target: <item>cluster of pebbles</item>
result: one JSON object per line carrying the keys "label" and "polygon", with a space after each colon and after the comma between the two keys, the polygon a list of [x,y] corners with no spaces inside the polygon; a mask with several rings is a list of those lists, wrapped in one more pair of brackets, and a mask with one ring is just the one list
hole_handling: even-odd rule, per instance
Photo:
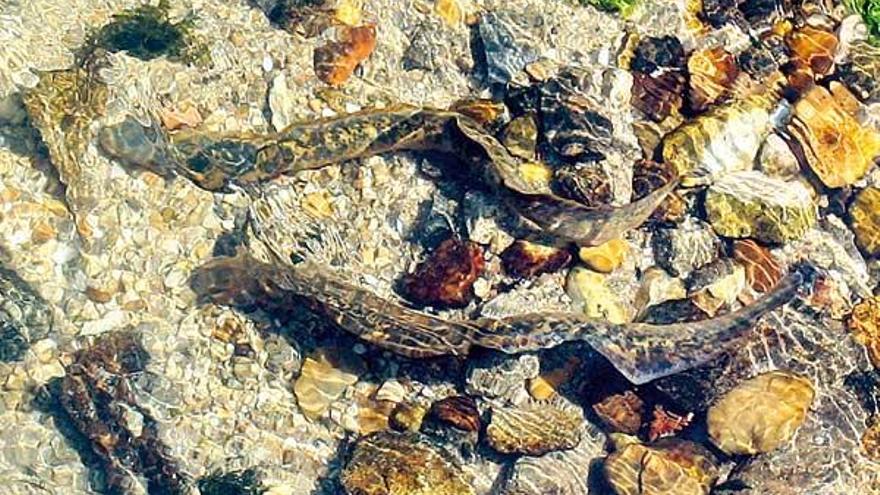
{"label": "cluster of pebbles", "polygon": [[[422,495],[433,494],[880,494],[880,297],[877,292],[880,245],[880,54],[875,23],[858,2],[805,1],[504,1],[282,0],[116,3],[77,0],[61,11],[48,0],[21,0],[0,6],[0,36],[19,33],[0,53],[0,157],[0,425],[0,468],[0,493],[127,493]],[[291,126],[359,111],[381,118],[396,103],[452,110],[480,123],[486,138],[514,157],[519,179],[563,204],[603,212],[670,190],[642,225],[598,242],[566,243],[519,216],[492,184],[478,183],[456,158],[440,153],[397,152],[359,158],[213,193],[179,175],[166,136],[184,132],[233,168],[242,151]],[[622,333],[643,322],[659,326],[721,318],[762,301],[792,268],[808,261],[822,272],[799,297],[753,321],[729,349],[678,349],[706,357],[693,368],[636,385],[583,341],[513,355],[479,348],[467,356],[408,359],[376,345],[385,329],[349,300],[352,313],[325,317],[320,293],[289,293],[269,302],[260,283],[297,270],[304,260],[384,301],[390,316],[401,305],[432,315],[437,323],[555,312],[616,324]],[[227,290],[208,298],[191,276],[212,258],[253,262],[213,275]],[[222,149],[211,139],[233,134],[241,148]],[[342,331],[353,323],[367,329],[359,339]]]}

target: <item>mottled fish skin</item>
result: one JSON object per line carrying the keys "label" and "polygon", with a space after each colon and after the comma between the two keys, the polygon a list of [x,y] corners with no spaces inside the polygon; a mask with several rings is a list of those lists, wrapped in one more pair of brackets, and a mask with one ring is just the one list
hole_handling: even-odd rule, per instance
{"label": "mottled fish skin", "polygon": [[[541,233],[583,245],[596,245],[616,237],[644,222],[676,184],[672,184],[637,202],[621,207],[592,209],[553,195],[548,184],[535,184],[522,177],[520,160],[509,153],[501,143],[470,118],[454,112],[403,105],[398,105],[385,109],[369,110],[311,122],[293,124],[279,133],[266,135],[245,134],[219,135],[195,131],[187,131],[173,135],[170,141],[171,166],[202,188],[215,191],[228,191],[233,184],[243,186],[265,182],[276,177],[387,152],[406,150],[432,150],[455,154],[471,172],[495,187],[513,209],[522,214]],[[109,154],[122,158],[132,154],[108,139],[104,144]],[[135,135],[120,127],[102,131],[102,136]],[[137,142],[147,152],[138,152],[138,157],[149,154],[151,162],[163,154]]]}
{"label": "mottled fish skin", "polygon": [[377,346],[407,357],[418,358],[446,355],[466,355],[474,345],[509,353],[519,353],[551,348],[569,341],[585,341],[606,357],[630,381],[640,384],[703,364],[724,351],[726,346],[741,336],[765,313],[785,304],[814,280],[816,270],[808,265],[797,267],[769,293],[751,305],[728,315],[699,322],[667,325],[617,324],[572,313],[533,313],[508,318],[465,321],[446,320],[382,298],[367,290],[341,280],[316,264],[304,262],[291,269],[259,262],[244,254],[231,258],[219,258],[199,268],[191,279],[191,286],[203,299],[226,304],[257,301],[279,307],[289,307],[297,298],[304,298],[331,317],[341,328]]}

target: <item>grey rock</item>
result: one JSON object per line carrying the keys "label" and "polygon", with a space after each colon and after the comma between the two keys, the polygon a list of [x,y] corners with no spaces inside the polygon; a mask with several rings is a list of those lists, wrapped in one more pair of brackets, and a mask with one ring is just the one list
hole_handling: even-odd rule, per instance
{"label": "grey rock", "polygon": [[455,54],[468,53],[468,39],[460,32],[452,29],[435,17],[430,17],[416,27],[410,39],[410,43],[403,55],[402,65],[405,70],[412,70],[419,69],[429,71],[435,71],[455,58]]}
{"label": "grey rock", "polygon": [[466,384],[466,393],[487,398],[500,398],[515,401],[519,392],[524,392],[526,380],[537,377],[540,369],[540,362],[537,356],[529,354],[515,356],[494,355],[478,361],[474,360],[469,369]]}
{"label": "grey rock", "polygon": [[720,245],[720,241],[708,224],[697,220],[689,220],[678,227],[657,231],[652,238],[652,245],[658,265],[665,269],[675,276],[684,275],[695,269],[703,266],[717,258]]}
{"label": "grey rock", "polygon": [[482,42],[486,64],[486,75],[488,84],[506,84],[522,71],[526,65],[537,60],[539,55],[529,34],[520,24],[521,20],[506,12],[490,12],[482,17],[478,29],[480,38]]}
{"label": "grey rock", "polygon": [[0,266],[0,362],[14,361],[22,358],[31,344],[48,336],[52,329],[53,319],[48,303],[14,271]]}

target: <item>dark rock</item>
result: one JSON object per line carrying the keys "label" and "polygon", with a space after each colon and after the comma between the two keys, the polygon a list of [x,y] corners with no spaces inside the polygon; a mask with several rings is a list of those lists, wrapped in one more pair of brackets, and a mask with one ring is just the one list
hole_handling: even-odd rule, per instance
{"label": "dark rock", "polygon": [[720,241],[709,226],[703,222],[695,221],[683,223],[680,227],[659,230],[652,236],[652,245],[658,265],[665,269],[675,277],[707,264],[716,258],[720,249]]}
{"label": "dark rock", "polygon": [[649,37],[642,39],[636,47],[630,69],[644,74],[651,75],[658,70],[669,71],[667,70],[681,71],[685,68],[686,60],[684,50],[679,40],[671,35],[661,37]]}
{"label": "dark rock", "polygon": [[427,260],[420,264],[413,273],[407,275],[403,280],[403,290],[407,297],[414,302],[425,305],[464,306],[474,297],[473,284],[484,268],[484,261],[482,249],[474,243],[452,238],[445,241],[432,253]]}
{"label": "dark rock", "polygon": [[152,494],[182,494],[189,481],[170,454],[170,450],[159,438],[159,424],[149,411],[138,404],[130,381],[133,376],[143,371],[149,357],[136,336],[129,333],[111,333],[103,336],[90,346],[76,353],[73,361],[67,368],[62,383],[60,402],[78,430],[91,442],[93,449],[103,462],[110,490],[128,493],[141,483],[138,477],[146,478],[146,490]]}
{"label": "dark rock", "polygon": [[456,428],[464,431],[479,432],[481,425],[480,417],[475,400],[467,396],[451,396],[433,403],[430,410],[430,414],[432,418],[451,425]]}
{"label": "dark rock", "polygon": [[686,78],[680,72],[666,72],[653,76],[638,72],[633,72],[634,79],[631,100],[634,107],[656,122],[660,122],[670,115],[679,111],[683,104],[686,87]]}
{"label": "dark rock", "polygon": [[541,87],[540,111],[541,117],[541,128],[544,134],[544,139],[553,151],[565,159],[577,161],[592,161],[604,158],[604,152],[611,146],[613,135],[613,123],[601,113],[601,104],[585,94],[585,87],[590,83],[581,79],[581,75],[574,71],[564,71],[554,78],[548,80]]}
{"label": "dark rock", "polygon": [[555,191],[559,196],[576,201],[589,207],[597,207],[609,204],[613,198],[613,192],[611,187],[610,178],[603,168],[594,164],[576,164],[561,166],[555,170],[552,185]]}
{"label": "dark rock", "polygon": [[566,250],[550,246],[546,246],[523,240],[517,240],[501,253],[501,260],[506,273],[516,277],[528,279],[544,273],[549,273],[557,271],[568,265],[571,259],[571,254]]}
{"label": "dark rock", "polygon": [[702,310],[690,299],[680,299],[660,303],[647,309],[642,319],[642,322],[656,325],[665,325],[678,323],[691,322],[707,319],[708,315]]}
{"label": "dark rock", "polygon": [[197,485],[201,495],[261,495],[265,490],[262,486],[261,480],[258,472],[254,468],[241,471],[236,471],[223,473],[218,471],[198,480]]}
{"label": "dark rock", "polygon": [[48,336],[52,330],[53,318],[49,304],[15,272],[0,265],[0,362],[6,362],[21,359],[31,344]]}

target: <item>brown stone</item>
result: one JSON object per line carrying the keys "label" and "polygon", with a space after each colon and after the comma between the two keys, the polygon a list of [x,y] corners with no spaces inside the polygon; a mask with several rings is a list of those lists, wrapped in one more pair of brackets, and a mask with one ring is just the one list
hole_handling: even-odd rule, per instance
{"label": "brown stone", "polygon": [[783,277],[783,270],[779,263],[769,250],[750,239],[733,241],[733,258],[745,268],[747,282],[754,290],[762,293],[770,290]]}
{"label": "brown stone", "polygon": [[433,418],[464,431],[474,432],[478,432],[481,426],[480,415],[475,402],[472,398],[465,396],[451,396],[435,402],[431,405],[430,413]]}
{"label": "brown stone", "polygon": [[880,369],[880,297],[875,296],[865,300],[854,306],[851,314],[848,320],[848,327],[853,333],[857,341],[864,345],[871,361],[876,368]]}
{"label": "brown stone", "polygon": [[355,446],[350,460],[342,471],[340,479],[346,494],[351,495],[470,495],[475,493],[460,468],[427,442],[421,435],[410,433],[380,432],[361,438]]}
{"label": "brown stone", "polygon": [[875,461],[880,461],[880,421],[875,420],[872,425],[869,426],[862,435],[861,440],[861,445],[862,451],[866,456]]}
{"label": "brown stone", "polygon": [[800,142],[809,165],[823,183],[831,189],[851,185],[863,177],[880,152],[880,132],[868,127],[863,127],[855,116],[851,114],[849,99],[839,95],[835,96],[822,86],[814,86],[795,105],[794,118],[788,127],[796,139]]}
{"label": "brown stone", "polygon": [[720,47],[697,50],[690,57],[688,61],[689,82],[688,101],[690,109],[695,112],[701,112],[705,110],[728,92],[739,74],[739,70],[734,56]]}
{"label": "brown stone", "polygon": [[680,440],[668,439],[649,446],[636,443],[632,443],[609,455],[604,466],[606,477],[617,495],[708,495],[718,476],[718,471],[710,453],[696,443]]}
{"label": "brown stone", "polygon": [[806,25],[788,33],[786,43],[791,53],[793,59],[801,63],[804,67],[808,67],[815,76],[827,75],[831,70],[834,64],[834,57],[837,51],[838,43],[837,37],[831,32]]}
{"label": "brown stone", "polygon": [[516,277],[528,279],[544,273],[555,272],[567,266],[571,259],[571,254],[566,250],[550,246],[546,246],[523,240],[517,240],[508,247],[501,255],[501,260],[506,273]]}
{"label": "brown stone", "polygon": [[404,292],[409,299],[419,304],[460,307],[466,305],[474,297],[473,285],[484,268],[483,248],[472,242],[452,238],[445,241],[422,263],[412,273],[407,275],[403,281]]}
{"label": "brown stone", "polygon": [[348,80],[358,65],[365,61],[372,53],[376,45],[376,28],[372,24],[358,27],[340,26],[339,40],[325,44],[315,49],[314,54],[314,70],[320,80],[332,86],[340,86]]}
{"label": "brown stone", "polygon": [[667,72],[656,76],[645,74],[641,72],[633,72],[632,105],[656,122],[660,122],[670,115],[677,112],[682,106],[686,82],[684,76],[678,72]]}
{"label": "brown stone", "polygon": [[625,391],[624,393],[611,395],[593,405],[593,409],[609,430],[616,432],[627,433],[633,435],[637,434],[641,427],[645,406],[644,402],[633,391]]}

